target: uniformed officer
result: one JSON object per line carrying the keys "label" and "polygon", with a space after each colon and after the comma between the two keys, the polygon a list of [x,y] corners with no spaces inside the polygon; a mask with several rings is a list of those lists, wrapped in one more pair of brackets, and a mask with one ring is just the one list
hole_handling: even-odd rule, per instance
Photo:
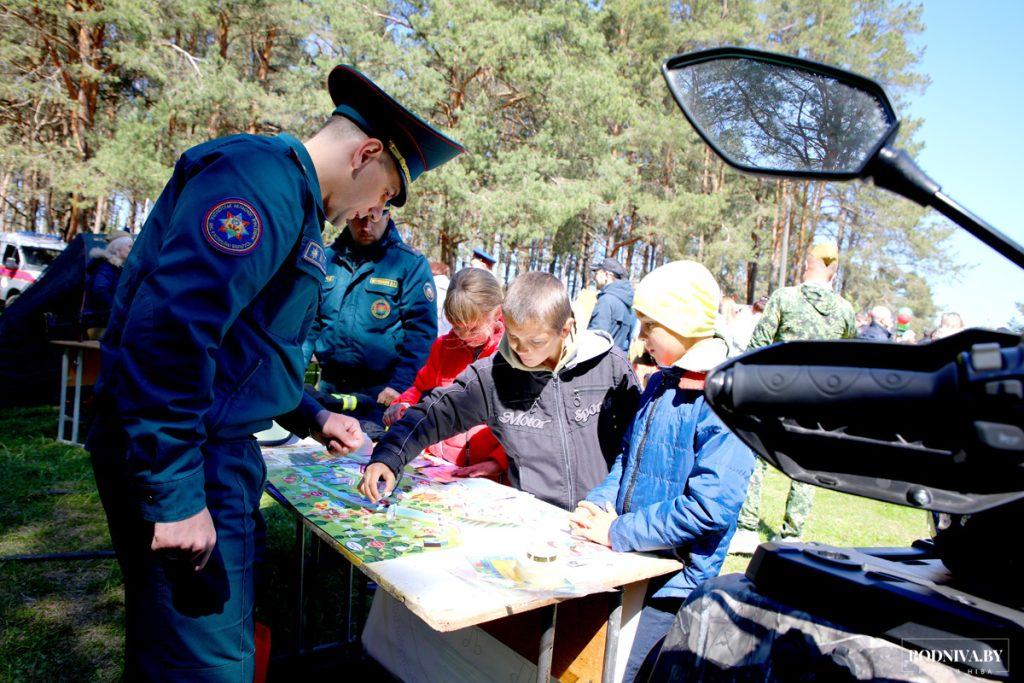
{"label": "uniformed officer", "polygon": [[379,424],[383,409],[393,401],[404,387],[411,386],[417,372],[425,363],[437,334],[436,294],[429,262],[422,254],[404,243],[387,209],[378,221],[369,217],[352,219],[326,252],[326,275],[320,309],[304,347],[306,358],[314,353],[322,368],[319,390],[340,399],[331,404],[332,409],[356,413],[372,438],[367,420],[383,432]]}
{"label": "uniformed officer", "polygon": [[471,267],[480,268],[492,272],[497,262],[495,258],[488,252],[481,248],[474,248],[471,256],[470,263]]}
{"label": "uniformed officer", "polygon": [[131,680],[252,681],[254,664],[253,569],[264,526],[258,507],[266,469],[252,433],[266,428],[274,417],[293,410],[288,427],[311,432],[339,453],[362,444],[363,437],[354,419],[327,413],[301,388],[305,366],[301,346],[313,319],[327,267],[321,232],[324,223],[380,217],[387,202],[402,206],[413,179],[464,151],[461,146],[431,128],[352,68],[339,65],[331,74],[328,85],[336,108],[330,121],[305,144],[286,134],[271,138],[243,134],[204,143],[183,153],[143,229],[122,274],[103,348],[103,365],[97,393],[102,407],[88,446],[124,580],[126,607],[126,677]]}
{"label": "uniformed officer", "polygon": [[[851,304],[832,289],[839,265],[838,245],[833,242],[820,242],[807,252],[801,285],[779,288],[771,295],[752,334],[748,351],[774,343],[804,340],[850,339],[857,336],[854,310]],[[730,553],[753,554],[760,542],[758,533],[761,490],[767,466],[764,460],[758,458],[749,484],[745,503],[739,515],[737,531],[730,546]],[[775,540],[798,541],[812,508],[815,486],[793,480],[787,498],[783,525]]]}

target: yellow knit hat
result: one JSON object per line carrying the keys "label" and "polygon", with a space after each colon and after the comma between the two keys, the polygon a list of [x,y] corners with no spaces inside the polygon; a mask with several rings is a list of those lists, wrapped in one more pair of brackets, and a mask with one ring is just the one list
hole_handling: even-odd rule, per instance
{"label": "yellow knit hat", "polygon": [[668,263],[652,271],[641,280],[635,294],[633,306],[637,314],[642,314],[683,337],[713,337],[722,292],[714,277],[706,267],[697,262],[681,260]]}

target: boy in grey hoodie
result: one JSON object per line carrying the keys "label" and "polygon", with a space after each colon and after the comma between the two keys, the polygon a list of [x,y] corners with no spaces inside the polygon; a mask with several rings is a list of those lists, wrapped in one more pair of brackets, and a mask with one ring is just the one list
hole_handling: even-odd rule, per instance
{"label": "boy in grey hoodie", "polygon": [[509,457],[509,484],[569,511],[606,477],[609,465],[621,451],[623,436],[636,411],[640,391],[631,365],[606,332],[576,332],[565,284],[547,273],[531,272],[519,277],[509,288],[502,310],[507,330],[496,355],[471,364],[451,386],[434,391],[406,413],[377,444],[359,487],[363,495],[375,502],[383,496],[377,485],[383,479],[385,496],[393,490],[401,468],[427,446],[481,423],[489,425]]}

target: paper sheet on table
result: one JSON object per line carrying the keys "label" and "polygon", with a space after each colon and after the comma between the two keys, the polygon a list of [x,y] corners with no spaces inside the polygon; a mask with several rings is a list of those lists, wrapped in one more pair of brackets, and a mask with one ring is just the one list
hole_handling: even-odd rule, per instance
{"label": "paper sheet on table", "polygon": [[461,480],[453,475],[455,467],[449,466],[427,466],[419,468],[417,472],[433,481],[443,483],[450,483]]}

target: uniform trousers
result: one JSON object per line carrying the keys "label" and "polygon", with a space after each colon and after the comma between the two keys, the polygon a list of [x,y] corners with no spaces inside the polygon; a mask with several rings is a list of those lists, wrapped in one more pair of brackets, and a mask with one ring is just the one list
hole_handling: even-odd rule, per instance
{"label": "uniform trousers", "polygon": [[254,616],[255,570],[265,542],[265,525],[258,505],[266,480],[266,468],[256,441],[250,438],[236,441],[208,442],[203,445],[206,501],[217,533],[216,545],[205,568],[197,573],[190,558],[175,558],[150,550],[154,525],[142,518],[124,467],[124,443],[108,433],[90,439],[94,472],[124,582],[126,635],[125,652],[125,680],[252,682],[254,673]]}

